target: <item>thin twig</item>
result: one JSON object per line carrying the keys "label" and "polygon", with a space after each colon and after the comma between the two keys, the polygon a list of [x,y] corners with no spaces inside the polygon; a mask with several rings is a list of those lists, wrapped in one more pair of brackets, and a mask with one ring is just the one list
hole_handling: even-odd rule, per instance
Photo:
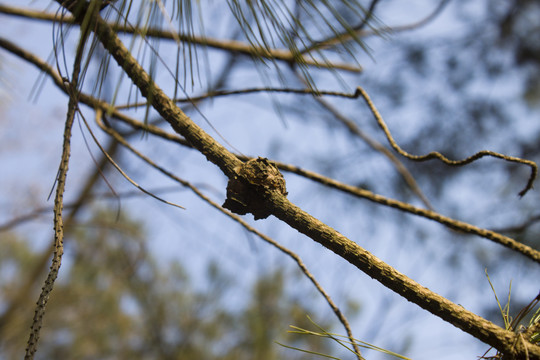
{"label": "thin twig", "polygon": [[358,27],[352,31],[347,31],[317,42],[300,51],[301,54],[305,54],[323,49],[331,48],[331,47],[342,44],[353,39],[364,38],[375,35],[379,36],[382,34],[395,34],[393,33],[408,31],[416,29],[427,24],[436,18],[442,11],[449,2],[449,0],[441,0],[434,10],[424,18],[411,24],[394,26],[385,26],[369,30],[365,30],[363,25]]}
{"label": "thin twig", "polygon": [[[147,190],[138,184],[132,179],[129,176],[112,158],[101,145],[93,133],[88,123],[82,114],[81,117],[93,139],[95,143],[104,155],[108,160],[124,178],[134,186],[144,193],[155,199],[168,205],[182,209],[186,209],[184,207],[175,203],[166,200],[162,198]],[[96,116],[101,115],[102,111],[99,107],[96,111]]]}
{"label": "thin twig", "polygon": [[304,274],[313,284],[318,291],[323,296],[338,319],[344,327],[353,346],[356,353],[361,357],[360,349],[354,340],[353,334],[349,322],[339,308],[333,301],[330,296],[317,281],[313,275],[309,271],[299,256],[292,251],[278,243],[276,241],[252,227],[239,216],[230,212],[206,196],[196,187],[189,182],[180,178],[164,168],[158,165],[148,157],[143,154],[131,146],[120,134],[110,127],[106,126],[102,120],[102,111],[96,108],[96,121],[100,128],[108,134],[138,157],[168,177],[193,191],[199,197],[209,204],[240,224],[249,231],[256,235],[293,259]]}
{"label": "thin twig", "polygon": [[[210,91],[201,95],[172,99],[177,103],[189,103],[206,99],[213,98],[237,95],[247,95],[255,93],[279,93],[300,95],[323,96],[332,96],[348,98],[356,98],[355,94],[346,93],[339,91],[333,91],[304,88],[306,89],[301,89],[277,87],[255,87],[251,88],[247,88],[232,90],[220,90]],[[123,109],[140,107],[149,105],[147,101],[137,103],[115,106],[115,109]]]}
{"label": "thin twig", "polygon": [[[53,237],[48,248],[39,255],[38,261],[33,264],[33,268],[28,273],[26,279],[19,281],[19,287],[14,290],[14,294],[6,305],[4,311],[0,318],[0,338],[2,338],[3,333],[8,331],[11,318],[15,315],[16,311],[23,306],[31,291],[41,278],[54,251],[55,238]],[[70,231],[71,225],[79,211],[81,210],[89,197],[90,192],[96,182],[99,178],[99,174],[106,163],[102,158],[98,165],[98,170],[91,175],[85,178],[85,183],[75,201],[69,204],[64,204],[64,210],[69,209],[69,213],[64,219],[64,237]],[[14,226],[31,217],[45,211],[50,212],[55,206],[33,210],[35,211],[18,219],[14,219],[0,226],[0,231],[5,230],[11,226]],[[118,147],[116,142],[112,140],[107,149],[107,153],[114,153]]]}
{"label": "thin twig", "polygon": [[[46,206],[42,207],[39,207],[29,212],[13,218],[3,223],[0,223],[0,232],[8,231],[15,227],[35,219],[54,210],[54,206]],[[86,201],[93,201],[103,199],[108,199],[112,198],[119,199],[125,199],[127,198],[141,196],[141,191],[136,190],[132,191],[127,191],[113,194],[111,193],[103,193],[84,196]],[[171,187],[161,187],[154,189],[148,189],[148,191],[155,194],[173,192],[178,189]],[[72,203],[64,203],[63,207],[64,210],[78,207],[79,200]],[[104,156],[108,164],[109,162],[108,158]],[[108,154],[109,150],[105,149]]]}
{"label": "thin twig", "polygon": [[525,187],[522,191],[519,192],[519,196],[524,196],[529,190],[533,188],[533,184],[538,172],[538,167],[536,163],[532,161],[516,157],[509,156],[491,151],[485,150],[476,153],[462,160],[451,160],[438,152],[431,152],[425,155],[413,155],[401,149],[394,140],[387,126],[367,93],[361,87],[357,87],[355,94],[362,96],[375,118],[379,126],[383,131],[390,145],[401,155],[413,161],[424,161],[434,159],[438,159],[444,163],[451,166],[461,166],[466,165],[486,156],[493,157],[516,163],[527,165],[531,168],[531,174]]}
{"label": "thin twig", "polygon": [[[388,149],[380,143],[366,134],[357,126],[355,122],[349,119],[334,106],[320,96],[314,96],[315,101],[316,101],[333,115],[335,119],[345,125],[349,132],[363,140],[366,144],[389,159],[412,192],[421,200],[428,209],[433,210],[433,208],[429,201],[418,185],[416,181],[412,175],[400,160]],[[299,80],[305,83],[303,79],[295,72],[295,74]]]}

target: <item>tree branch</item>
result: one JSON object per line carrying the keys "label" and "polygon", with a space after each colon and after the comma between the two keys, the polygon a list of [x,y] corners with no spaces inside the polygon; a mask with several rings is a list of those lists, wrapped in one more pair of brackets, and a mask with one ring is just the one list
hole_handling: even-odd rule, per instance
{"label": "tree branch", "polygon": [[[168,40],[177,40],[201,46],[237,53],[256,58],[263,58],[280,61],[290,64],[301,62],[303,64],[320,68],[341,70],[356,73],[362,72],[362,67],[344,63],[335,63],[322,60],[318,61],[309,56],[297,55],[288,50],[282,49],[268,49],[251,45],[240,41],[234,40],[219,39],[190,35],[157,29],[150,28],[142,30],[130,25],[121,25],[111,23],[110,26],[115,32],[163,39]],[[76,24],[75,19],[71,16],[61,16],[49,13],[12,7],[0,4],[0,13],[38,20],[53,22],[72,24]]]}
{"label": "tree branch", "polygon": [[101,121],[102,111],[99,109],[96,110],[96,120],[100,128],[142,160],[163,174],[175,181],[188,188],[204,201],[241,225],[247,230],[290,257],[294,260],[304,275],[308,278],[323,297],[345,329],[354,349],[355,353],[358,354],[358,359],[362,359],[360,350],[354,339],[351,327],[347,319],[341,310],[333,301],[330,296],[318,282],[308,269],[299,256],[289,249],[283,246],[268,236],[260,232],[245,221],[239,216],[225,209],[205,195],[195,186],[189,182],[180,178],[164,168],[158,165],[149,158],[131,146],[120,134],[110,127],[106,127],[103,121]]}
{"label": "tree branch", "polygon": [[395,292],[408,300],[495,348],[507,355],[525,359],[525,353],[528,352],[528,359],[540,359],[540,347],[535,346],[528,342],[518,342],[519,335],[501,328],[424,287],[402,274],[332,228],[310,215],[293,204],[284,196],[275,191],[267,194],[268,203],[274,216],[278,218],[348,261],[362,271]]}
{"label": "tree branch", "polygon": [[[264,194],[269,210],[275,216],[347,260],[367,274],[402,296],[506,354],[519,354],[524,357],[526,351],[530,359],[540,359],[540,348],[528,343],[518,344],[515,334],[505,330],[455,304],[406,277],[330,227],[316,219],[288,201],[286,197],[275,191],[269,191]],[[173,128],[177,132],[183,136],[209,160],[215,164],[230,178],[238,176],[236,168],[243,164],[238,158],[207,134],[176,106],[173,101],[157,86],[120,41],[110,26],[102,19],[98,17],[95,29],[98,38],[140,90],[142,94],[150,100],[153,106]]]}
{"label": "tree branch", "polygon": [[[507,236],[501,235],[499,231],[480,228],[468,223],[451,218],[430,210],[423,209],[407,203],[377,194],[365,189],[343,183],[308,170],[289,164],[273,161],[282,170],[287,171],[320,183],[357,197],[366,199],[378,204],[390,207],[435,221],[449,228],[489,239],[508,248],[518,252],[536,262],[540,264],[540,252]],[[112,111],[111,116],[133,127],[187,147],[194,148],[191,144],[183,138],[155,126],[137,121],[126,115],[112,108],[110,104],[80,92],[80,102],[85,104],[95,109],[99,108],[105,111]],[[67,89],[60,76],[50,66],[40,59],[7,40],[0,37],[0,46],[14,54],[30,62],[47,73],[58,87],[67,93]],[[262,88],[258,89],[247,89],[236,91],[211,93],[216,96],[237,94],[247,91],[283,91],[283,89]],[[286,91],[298,94],[313,94],[313,90],[300,90],[290,89]],[[351,97],[353,96],[341,93],[320,91],[321,94]],[[240,160],[245,161],[251,159],[251,157],[236,155]],[[194,97],[194,101],[199,100],[198,96]]]}

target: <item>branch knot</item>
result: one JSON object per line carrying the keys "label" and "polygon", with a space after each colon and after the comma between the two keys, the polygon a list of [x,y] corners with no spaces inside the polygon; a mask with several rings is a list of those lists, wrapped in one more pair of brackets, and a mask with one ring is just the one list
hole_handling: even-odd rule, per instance
{"label": "branch knot", "polygon": [[266,158],[259,157],[256,159],[252,159],[242,164],[237,170],[237,175],[229,179],[227,187],[227,198],[222,206],[237,214],[243,215],[249,213],[253,214],[255,220],[267,218],[271,212],[266,208],[265,200],[266,196],[271,192],[276,191],[283,195],[287,195],[285,181],[283,176],[275,165]]}

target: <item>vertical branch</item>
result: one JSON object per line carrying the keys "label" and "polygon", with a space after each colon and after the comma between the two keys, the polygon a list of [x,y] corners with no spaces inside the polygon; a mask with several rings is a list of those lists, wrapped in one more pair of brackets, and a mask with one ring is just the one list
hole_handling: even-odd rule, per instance
{"label": "vertical branch", "polygon": [[[62,213],[63,207],[63,200],[70,155],[70,143],[72,132],[72,127],[77,104],[75,97],[70,97],[64,132],[63,149],[57,179],[57,187],[55,196],[54,213],[54,249],[52,263],[46,280],[41,293],[37,302],[29,339],[28,340],[25,359],[33,359],[35,353],[37,349],[41,326],[47,303],[60,269],[63,252],[63,242],[64,234]],[[73,91],[75,89],[76,79],[75,76],[70,85]]]}
{"label": "vertical branch", "polygon": [[71,151],[71,144],[72,128],[76,112],[78,108],[78,92],[79,78],[84,48],[90,32],[89,20],[97,14],[96,1],[92,1],[86,13],[84,14],[86,26],[81,26],[81,33],[74,61],[72,76],[72,80],[66,85],[69,92],[69,97],[68,108],[63,136],[63,147],[59,169],[57,176],[57,186],[55,195],[54,212],[54,246],[52,263],[48,274],[38,300],[36,306],[26,350],[25,360],[33,359],[36,352],[43,320],[47,304],[60,268],[63,254],[64,227],[62,214],[63,208],[63,200]]}

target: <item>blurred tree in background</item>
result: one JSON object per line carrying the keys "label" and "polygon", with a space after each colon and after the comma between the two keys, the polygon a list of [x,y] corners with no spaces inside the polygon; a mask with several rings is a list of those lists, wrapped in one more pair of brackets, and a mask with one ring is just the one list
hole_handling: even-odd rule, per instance
{"label": "blurred tree in background", "polygon": [[[507,358],[538,358],[536,307],[517,315],[538,294],[540,217],[537,192],[529,187],[539,154],[540,4],[531,0],[495,1],[280,1],[220,1],[94,1],[32,2],[33,10],[22,9],[20,3],[0,4],[6,25],[1,34],[3,90],[0,153],[4,173],[0,240],[2,280],[0,331],[3,355],[17,358],[27,342],[28,324],[33,323],[26,358],[80,358],[313,358],[309,354],[279,347],[276,343],[341,357],[340,349],[318,336],[285,336],[289,324],[319,332],[305,317],[308,313],[321,327],[419,359],[480,356],[492,345]],[[269,158],[286,178],[288,196],[273,190],[278,177],[272,164],[250,159]],[[388,358],[383,353],[355,348],[357,358]],[[440,161],[442,156],[417,157],[435,151],[454,161],[477,155],[469,162]],[[55,178],[55,211],[45,205]],[[53,221],[56,229],[53,247],[47,238]],[[474,336],[463,335],[431,314]],[[249,169],[262,169],[264,176],[250,175]],[[96,201],[110,211],[94,212]],[[44,274],[54,251],[53,262],[46,281]],[[335,252],[329,253],[297,231]],[[31,73],[26,61],[40,70]],[[500,329],[474,313],[499,324]],[[31,313],[40,296],[33,321]]]}
{"label": "blurred tree in background", "polygon": [[[309,337],[288,335],[282,325],[288,322],[310,328],[306,314],[314,314],[314,309],[306,308],[284,291],[286,278],[282,270],[263,276],[254,284],[246,307],[236,308],[226,305],[227,299],[237,288],[232,277],[225,274],[217,264],[209,263],[206,276],[208,292],[196,289],[180,264],[172,263],[164,269],[160,268],[146,246],[147,238],[139,222],[124,218],[117,219],[113,212],[97,211],[87,222],[79,224],[66,250],[71,260],[55,289],[55,295],[49,305],[43,331],[45,336],[37,358],[49,359],[70,358],[86,359],[126,358],[139,359],[248,359],[311,358],[298,352],[275,346],[277,341],[324,352],[329,352],[329,343],[309,341]],[[32,251],[25,242],[9,234],[4,237],[0,273],[10,279],[2,282],[2,300],[8,304],[17,293],[19,281],[28,277],[33,264],[39,260],[40,254]],[[0,331],[0,350],[4,358],[18,358],[25,345],[31,314],[26,309],[33,306],[33,298],[38,295],[34,292],[8,314],[3,314]],[[332,324],[322,323],[326,328]]]}

